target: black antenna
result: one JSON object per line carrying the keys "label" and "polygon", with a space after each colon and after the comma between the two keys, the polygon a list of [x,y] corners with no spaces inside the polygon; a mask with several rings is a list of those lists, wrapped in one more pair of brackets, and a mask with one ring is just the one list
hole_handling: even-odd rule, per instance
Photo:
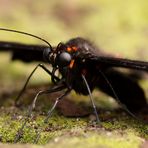
{"label": "black antenna", "polygon": [[27,35],[38,39],[43,41],[44,42],[52,49],[52,47],[49,42],[42,38],[32,34],[24,32],[25,31],[20,31],[12,29],[4,28],[0,28],[0,30],[10,32],[15,32],[15,33]]}

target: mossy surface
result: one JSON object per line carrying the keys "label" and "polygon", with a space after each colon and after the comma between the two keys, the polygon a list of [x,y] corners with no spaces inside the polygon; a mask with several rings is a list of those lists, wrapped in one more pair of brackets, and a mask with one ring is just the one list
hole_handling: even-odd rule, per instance
{"label": "mossy surface", "polygon": [[[59,147],[88,147],[98,147],[121,148],[125,147],[128,148],[138,148],[148,137],[148,126],[138,122],[124,113],[123,112],[119,113],[113,111],[109,113],[105,111],[99,114],[101,119],[102,119],[101,126],[93,123],[89,117],[81,118],[69,118],[59,115],[55,112],[46,124],[43,122],[46,116],[41,114],[41,111],[37,111],[33,112],[33,116],[27,123],[22,133],[22,137],[20,139],[18,143],[22,144],[27,143],[33,144],[35,140],[39,131],[40,133],[40,137],[37,144],[40,145],[50,146]],[[0,125],[1,143],[9,143],[13,144],[17,133],[24,121],[26,113],[26,109],[21,109],[13,107],[1,107]],[[107,119],[102,120],[104,116],[108,116]],[[33,147],[36,145],[32,145]],[[38,146],[41,147],[43,146]]]}

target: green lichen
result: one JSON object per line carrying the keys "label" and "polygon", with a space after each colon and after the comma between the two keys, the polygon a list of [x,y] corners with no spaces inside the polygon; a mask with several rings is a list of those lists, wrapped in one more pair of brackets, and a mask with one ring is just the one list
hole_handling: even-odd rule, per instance
{"label": "green lichen", "polygon": [[[36,111],[34,114],[34,118],[30,120],[26,125],[24,129],[22,137],[18,143],[33,143],[37,135],[37,132],[41,131],[40,138],[37,144],[47,144],[44,146],[53,146],[57,148],[62,146],[73,147],[77,146],[79,148],[84,147],[103,147],[116,148],[114,147],[121,148],[125,147],[128,148],[132,147],[134,148],[138,148],[141,143],[142,143],[144,139],[148,139],[146,131],[148,130],[148,126],[146,125],[140,124],[136,121],[124,115],[119,118],[117,113],[117,118],[110,121],[103,121],[101,127],[89,122],[88,118],[82,119],[72,118],[68,118],[54,114],[50,119],[46,125],[44,122],[45,116],[39,115]],[[0,122],[0,128],[1,142],[5,143],[10,142],[8,143],[13,143],[15,137],[17,132],[21,126],[24,120],[21,115],[25,115],[26,111],[20,111],[18,108],[17,111],[12,112],[12,109],[7,115],[5,114],[9,108],[5,108],[5,109],[1,111]],[[13,115],[17,112],[18,115],[16,116]]]}

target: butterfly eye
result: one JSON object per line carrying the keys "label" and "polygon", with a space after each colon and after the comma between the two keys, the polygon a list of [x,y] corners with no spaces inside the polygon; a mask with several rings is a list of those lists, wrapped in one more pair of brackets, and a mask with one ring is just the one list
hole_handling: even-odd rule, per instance
{"label": "butterfly eye", "polygon": [[50,62],[50,60],[49,55],[50,55],[52,51],[53,50],[49,48],[45,48],[43,53],[43,57],[45,61]]}
{"label": "butterfly eye", "polygon": [[62,52],[62,54],[61,52],[57,58],[57,61],[56,62],[59,67],[64,67],[69,65],[71,61],[72,57],[71,56],[68,52]]}

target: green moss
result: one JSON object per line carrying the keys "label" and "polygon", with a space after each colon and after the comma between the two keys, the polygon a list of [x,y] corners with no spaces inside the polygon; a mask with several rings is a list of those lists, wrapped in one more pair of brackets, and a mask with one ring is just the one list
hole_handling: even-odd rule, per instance
{"label": "green moss", "polygon": [[[62,147],[66,146],[71,147],[77,146],[79,148],[84,147],[97,147],[99,146],[113,148],[118,148],[123,147],[130,148],[131,146],[134,148],[138,148],[142,142],[144,138],[148,139],[146,132],[148,130],[148,126],[138,123],[134,120],[125,116],[125,115],[120,118],[117,114],[117,119],[109,121],[110,120],[102,122],[102,127],[97,127],[92,124],[88,124],[88,119],[81,119],[77,120],[76,118],[66,118],[62,116],[59,116],[55,114],[50,119],[47,124],[44,124],[43,121],[45,118],[44,116],[40,115],[36,111],[34,118],[29,121],[25,126],[23,135],[19,142],[20,143],[33,143],[37,135],[37,132],[41,131],[40,138],[37,144],[47,144],[44,146],[51,146],[58,147],[62,146]],[[3,114],[0,117],[0,125],[1,141],[4,143],[8,142],[13,143],[15,137],[18,130],[21,126],[23,122],[23,117],[19,115],[23,115],[25,114],[24,110],[23,112],[18,110],[16,111],[10,112],[6,109],[0,112]],[[5,113],[8,111],[7,116]],[[14,114],[17,112],[17,116]]]}

